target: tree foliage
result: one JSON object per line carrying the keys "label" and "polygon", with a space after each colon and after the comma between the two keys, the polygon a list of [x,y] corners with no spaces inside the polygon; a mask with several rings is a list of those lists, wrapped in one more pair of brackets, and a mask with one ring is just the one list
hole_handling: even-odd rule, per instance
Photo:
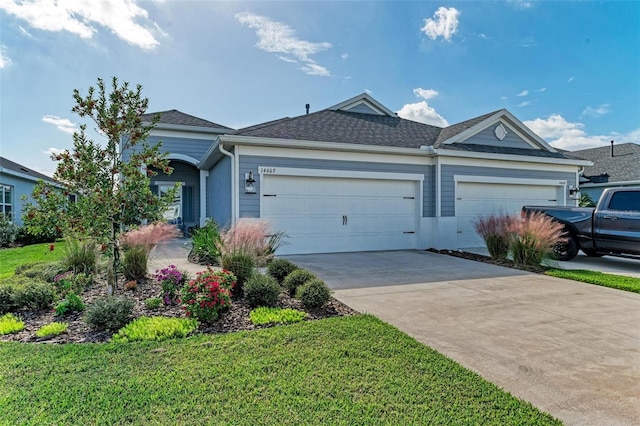
{"label": "tree foliage", "polygon": [[166,153],[160,152],[161,144],[151,145],[147,140],[151,130],[160,118],[155,116],[150,125],[145,125],[141,117],[147,110],[149,100],[141,95],[141,84],[132,89],[126,81],[120,84],[114,76],[109,91],[104,81],[98,78],[97,88],[90,87],[84,97],[77,88],[73,93],[75,104],[71,110],[81,117],[93,120],[97,126],[97,130],[107,141],[96,142],[87,137],[85,124],[73,136],[73,149],[52,155],[52,159],[58,162],[54,177],[65,189],[60,189],[41,181],[33,191],[34,203],[27,203],[24,216],[24,223],[36,233],[56,228],[66,234],[88,236],[108,246],[116,263],[118,256],[118,234],[128,226],[160,219],[174,196],[171,192],[162,197],[158,197],[150,191],[150,177],[156,175],[158,169],[169,175],[172,171]]}

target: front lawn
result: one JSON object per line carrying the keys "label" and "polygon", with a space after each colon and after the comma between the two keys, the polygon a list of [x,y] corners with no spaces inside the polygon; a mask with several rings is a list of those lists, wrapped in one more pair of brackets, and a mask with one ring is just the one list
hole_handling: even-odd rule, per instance
{"label": "front lawn", "polygon": [[550,269],[545,272],[548,275],[561,278],[570,279],[578,281],[602,286],[633,292],[640,293],[640,278],[631,277],[586,270],[569,270],[557,269]]}
{"label": "front lawn", "polygon": [[62,259],[66,245],[66,241],[59,241],[53,244],[53,250],[50,250],[51,244],[47,243],[30,245],[22,247],[4,249],[0,250],[0,279],[6,278],[14,275],[15,268],[25,263],[44,261],[50,262]]}
{"label": "front lawn", "polygon": [[561,424],[550,416],[515,398],[468,370],[372,316],[361,315],[307,322],[255,331],[157,342],[53,345],[0,343],[0,409],[7,424],[247,424],[394,424]]}

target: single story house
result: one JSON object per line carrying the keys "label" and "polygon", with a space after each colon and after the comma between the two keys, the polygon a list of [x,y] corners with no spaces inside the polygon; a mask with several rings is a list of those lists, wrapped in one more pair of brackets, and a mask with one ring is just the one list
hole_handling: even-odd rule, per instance
{"label": "single story house", "polygon": [[582,193],[587,195],[596,203],[604,189],[612,187],[629,186],[640,186],[640,145],[633,143],[614,144],[612,140],[611,146],[607,146],[575,151],[568,153],[572,156],[586,160],[591,161],[592,165],[584,167],[583,173],[580,177],[580,189]]}
{"label": "single story house", "polygon": [[57,182],[51,178],[45,175],[0,156],[0,213],[10,218],[15,225],[19,226],[23,226],[22,215],[23,204],[27,201],[22,200],[23,196],[30,200],[34,187],[39,180],[44,180],[54,185],[59,186]]}
{"label": "single story house", "polygon": [[155,176],[151,184],[160,192],[165,185],[182,182],[181,206],[185,225],[202,224],[208,217],[225,227],[242,218],[268,219],[274,231],[284,231],[288,237],[279,254],[437,248],[463,249],[485,245],[474,230],[473,222],[479,215],[519,212],[524,204],[553,205],[576,205],[575,193],[580,167],[590,165],[589,161],[569,157],[550,146],[508,111],[503,109],[443,128],[402,119],[368,94],[361,94],[326,109],[292,118],[288,117],[236,130],[173,110],[162,112],[160,122],[152,132],[151,141],[162,140],[162,150],[169,152],[174,174]]}

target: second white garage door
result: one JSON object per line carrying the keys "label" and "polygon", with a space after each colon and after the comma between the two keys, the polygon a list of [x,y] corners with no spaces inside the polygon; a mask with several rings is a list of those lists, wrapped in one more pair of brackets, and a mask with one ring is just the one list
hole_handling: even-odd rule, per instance
{"label": "second white garage door", "polygon": [[476,233],[473,222],[480,216],[485,216],[493,214],[506,214],[519,213],[524,205],[561,205],[565,202],[561,197],[563,186],[519,184],[457,182],[455,207],[458,226],[457,231],[458,248],[484,247],[484,243],[481,237]]}
{"label": "second white garage door", "polygon": [[297,176],[265,175],[262,182],[261,197],[261,218],[269,220],[274,230],[284,231],[288,237],[284,240],[288,243],[279,250],[277,254],[292,254],[361,251],[411,249],[416,247],[417,199],[418,183],[414,181],[348,178],[307,177]]}

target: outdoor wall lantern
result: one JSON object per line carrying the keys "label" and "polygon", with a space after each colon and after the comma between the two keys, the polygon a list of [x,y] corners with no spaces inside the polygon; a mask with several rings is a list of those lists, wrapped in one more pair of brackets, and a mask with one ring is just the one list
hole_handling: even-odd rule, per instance
{"label": "outdoor wall lantern", "polygon": [[255,186],[254,187],[255,182],[254,175],[253,177],[253,172],[247,172],[249,173],[245,173],[245,193],[256,193]]}
{"label": "outdoor wall lantern", "polygon": [[570,185],[569,188],[569,194],[570,198],[575,200],[580,198],[580,194],[579,189],[576,185]]}

